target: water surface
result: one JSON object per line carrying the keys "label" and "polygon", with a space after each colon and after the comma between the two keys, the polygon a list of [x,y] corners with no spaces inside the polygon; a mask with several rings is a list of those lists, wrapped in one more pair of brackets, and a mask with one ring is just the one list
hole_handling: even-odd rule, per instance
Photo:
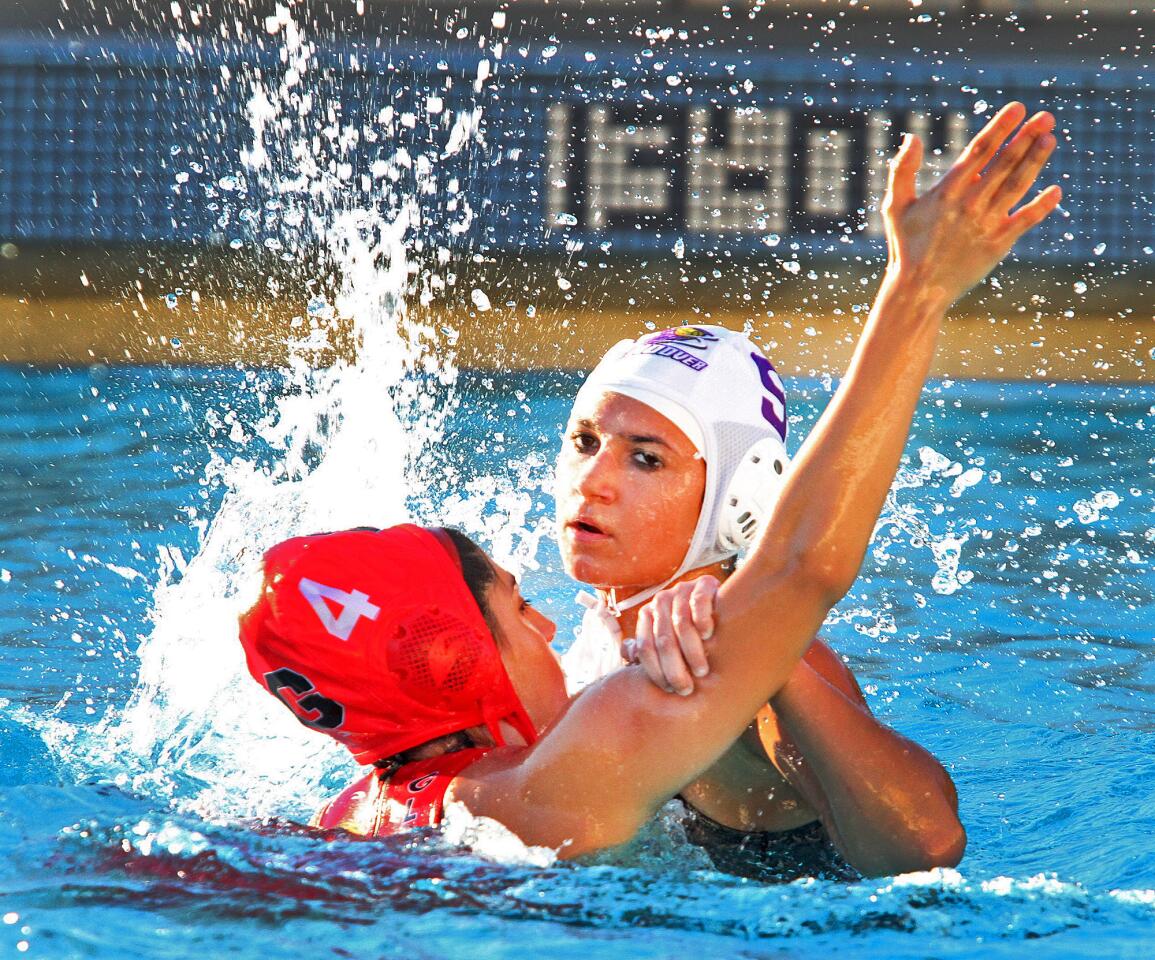
{"label": "water surface", "polygon": [[[257,956],[291,949],[321,956],[806,956],[891,957],[1021,955],[1026,939],[1048,956],[1146,956],[1155,914],[1155,696],[1155,483],[1149,434],[1155,427],[1155,388],[942,382],[928,387],[895,494],[857,584],[824,632],[854,668],[877,714],[942,757],[958,786],[971,845],[958,872],[849,884],[816,881],[767,886],[717,873],[663,820],[630,850],[595,864],[535,866],[513,855],[494,861],[426,837],[380,841],[327,840],[292,826],[326,782],[310,782],[296,801],[263,773],[244,785],[219,773],[232,761],[222,740],[162,726],[176,706],[159,697],[155,735],[99,743],[141,684],[139,650],[175,614],[153,603],[158,582],[178,584],[229,493],[222,464],[276,459],[250,430],[278,393],[272,375],[216,369],[38,369],[0,368],[0,392],[9,399],[0,422],[0,722],[0,953],[55,957]],[[492,518],[513,502],[527,529],[543,523],[550,510],[546,470],[575,382],[568,374],[466,375],[440,454],[455,488],[494,493],[480,512]],[[527,587],[568,635],[577,617],[551,541],[540,541]],[[828,384],[793,384],[795,446],[830,394]],[[414,493],[410,508],[436,512],[453,490]],[[509,499],[526,477],[536,488],[522,501]],[[244,815],[273,806],[283,823]],[[205,712],[222,709],[206,691]],[[204,669],[236,670],[223,660]]]}

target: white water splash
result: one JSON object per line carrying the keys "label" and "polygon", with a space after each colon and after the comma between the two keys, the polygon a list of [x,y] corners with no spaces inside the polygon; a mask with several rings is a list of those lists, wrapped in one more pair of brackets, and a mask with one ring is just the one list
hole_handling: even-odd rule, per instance
{"label": "white water splash", "polygon": [[442,837],[448,844],[467,848],[477,855],[485,859],[504,864],[547,868],[555,864],[558,858],[558,850],[549,847],[527,845],[515,834],[498,821],[489,818],[473,816],[462,803],[448,803],[445,809]]}
{"label": "white water splash", "polygon": [[888,495],[875,530],[875,538],[872,550],[876,560],[883,563],[890,559],[887,549],[896,539],[889,533],[884,535],[880,532],[892,528],[916,548],[929,548],[936,568],[930,585],[937,594],[947,595],[955,593],[973,580],[973,572],[961,566],[963,550],[970,538],[970,533],[958,530],[953,522],[947,521],[945,532],[936,533],[924,517],[921,509],[911,504],[901,502],[897,494],[899,490],[924,486],[949,478],[954,479],[949,492],[952,498],[961,497],[964,491],[983,480],[983,471],[974,467],[966,469],[929,447],[924,447],[919,450],[920,467],[900,469]]}
{"label": "white water splash", "polygon": [[1104,490],[1098,492],[1088,499],[1076,501],[1072,508],[1081,524],[1088,525],[1098,522],[1102,517],[1104,513],[1119,506],[1122,501],[1118,494],[1110,490]]}
{"label": "white water splash", "polygon": [[[384,526],[407,520],[456,523],[475,533],[479,526],[502,554],[530,565],[543,529],[524,530],[533,499],[496,480],[454,498],[443,511],[431,490],[452,488],[452,477],[438,456],[446,422],[455,410],[453,350],[458,331],[430,325],[409,313],[407,302],[429,303],[432,285],[412,256],[421,249],[419,197],[436,196],[438,160],[480,142],[480,111],[470,108],[452,122],[439,102],[435,117],[403,116],[406,128],[429,121],[423,154],[398,146],[390,159],[374,161],[374,174],[391,187],[367,207],[351,200],[340,158],[359,137],[335,126],[324,131],[333,164],[317,163],[317,119],[332,109],[314,91],[324,87],[313,75],[314,50],[284,5],[265,25],[284,42],[281,76],[269,78],[254,69],[248,105],[253,140],[240,160],[278,201],[242,218],[292,259],[293,242],[308,238],[321,246],[340,281],[333,304],[312,295],[305,311],[309,328],[292,343],[283,385],[269,390],[268,417],[256,424],[233,423],[233,441],[249,438],[274,451],[272,467],[254,459],[215,457],[206,479],[221,482],[227,492],[191,561],[162,550],[150,635],[140,647],[140,680],[125,709],[110,712],[94,730],[79,731],[51,718],[41,730],[55,753],[84,775],[102,776],[211,818],[284,816],[303,819],[354,771],[351,759],[334,742],[303,727],[247,675],[237,637],[237,617],[257,598],[263,550],[290,536],[363,525]],[[340,322],[350,328],[354,360],[319,369],[316,362]],[[473,214],[465,197],[455,195],[440,219],[451,235],[465,232]],[[388,143],[396,120],[389,109],[375,117],[373,134]],[[541,489],[540,479],[523,489]]]}

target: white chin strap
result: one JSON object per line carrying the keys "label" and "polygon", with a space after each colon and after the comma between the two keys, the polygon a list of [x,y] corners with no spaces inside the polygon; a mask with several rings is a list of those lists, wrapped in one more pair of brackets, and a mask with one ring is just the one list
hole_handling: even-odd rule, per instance
{"label": "white chin strap", "polygon": [[606,605],[608,610],[615,618],[619,618],[624,611],[640,605],[649,600],[673,581],[674,577],[664,583],[643,590],[636,594],[621,601],[617,599],[616,588],[610,588],[606,596]]}
{"label": "white chin strap", "polygon": [[691,567],[687,561],[665,581],[657,585],[646,588],[635,594],[623,600],[618,601],[615,588],[610,588],[606,595],[606,605],[609,612],[615,617],[620,617],[622,612],[643,604],[651,599],[661,591],[672,584],[691,569],[703,567],[736,554],[719,554],[713,560],[705,558]]}

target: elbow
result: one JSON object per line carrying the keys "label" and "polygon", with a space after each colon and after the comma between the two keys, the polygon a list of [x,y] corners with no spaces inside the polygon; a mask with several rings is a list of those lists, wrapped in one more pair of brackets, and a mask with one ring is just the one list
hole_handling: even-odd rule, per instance
{"label": "elbow", "polygon": [[924,839],[920,851],[920,863],[912,869],[927,870],[938,868],[953,868],[961,862],[965,853],[967,838],[965,829],[959,821],[955,820],[953,824],[947,825]]}
{"label": "elbow", "polygon": [[872,878],[927,871],[939,868],[953,868],[963,860],[967,842],[966,831],[958,819],[930,828],[908,837],[905,843],[893,845],[885,854],[861,858],[857,863],[853,857],[848,857],[852,865],[866,877]]}
{"label": "elbow", "polygon": [[898,863],[893,864],[890,872],[897,873],[921,872],[941,868],[954,868],[963,860],[967,842],[966,831],[957,819],[950,823],[945,823],[933,830],[926,831],[918,837]]}
{"label": "elbow", "polygon": [[931,793],[927,799],[933,800],[928,809],[938,809],[929,824],[917,833],[916,852],[916,864],[906,869],[919,871],[940,868],[953,868],[960,863],[964,855],[967,843],[966,831],[958,815],[958,796],[952,780],[940,765],[940,789],[937,795]]}
{"label": "elbow", "polygon": [[589,817],[570,823],[569,828],[550,838],[542,845],[554,848],[560,859],[567,860],[622,846],[630,842],[642,825],[625,819],[610,819]]}

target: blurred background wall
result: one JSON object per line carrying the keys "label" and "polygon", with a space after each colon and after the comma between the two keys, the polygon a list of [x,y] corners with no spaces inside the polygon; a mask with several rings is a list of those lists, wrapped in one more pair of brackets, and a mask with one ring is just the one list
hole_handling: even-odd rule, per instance
{"label": "blurred background wall", "polygon": [[[748,2],[589,0],[472,5],[363,0],[294,3],[8,0],[0,11],[0,358],[13,362],[276,362],[302,306],[335,280],[312,225],[286,216],[297,186],[276,161],[290,133],[346,208],[391,210],[405,193],[418,195],[417,257],[440,282],[423,306],[462,331],[464,353],[483,363],[584,365],[574,334],[592,350],[644,324],[700,319],[752,324],[792,356],[800,373],[840,367],[886,259],[877,208],[888,158],[904,131],[918,132],[931,148],[927,181],[1007,99],[1056,112],[1062,143],[1047,179],[1064,185],[1064,210],[1021,246],[1017,261],[964,302],[944,371],[963,376],[1146,379],[1155,363],[1150,290],[1155,260],[1155,104],[1149,61],[1155,10],[1118,0],[915,0]],[[476,138],[412,180],[385,163],[402,149],[418,158],[434,130],[450,136],[456,125]],[[467,226],[444,221],[448,193],[471,205]],[[307,45],[307,77],[293,77],[292,34]]]}

